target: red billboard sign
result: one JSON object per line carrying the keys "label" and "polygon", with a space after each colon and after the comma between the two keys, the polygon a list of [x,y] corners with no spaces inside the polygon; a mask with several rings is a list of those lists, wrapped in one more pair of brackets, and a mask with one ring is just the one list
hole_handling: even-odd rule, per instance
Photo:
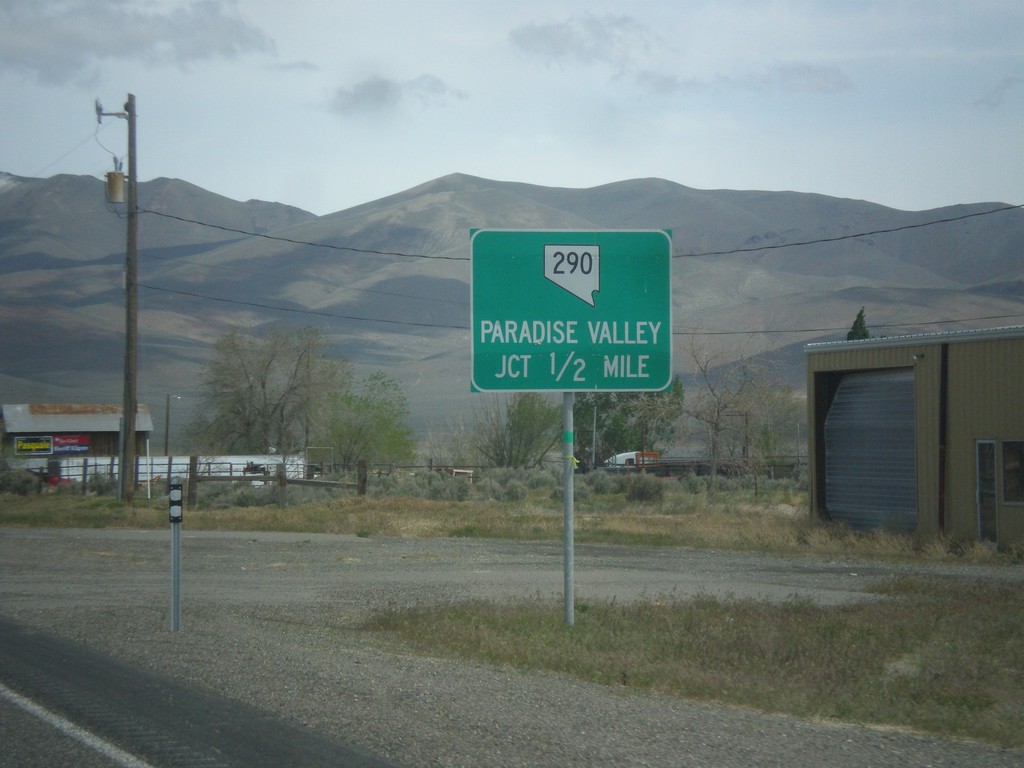
{"label": "red billboard sign", "polygon": [[90,450],[91,439],[89,435],[55,435],[53,438],[53,453],[86,453]]}

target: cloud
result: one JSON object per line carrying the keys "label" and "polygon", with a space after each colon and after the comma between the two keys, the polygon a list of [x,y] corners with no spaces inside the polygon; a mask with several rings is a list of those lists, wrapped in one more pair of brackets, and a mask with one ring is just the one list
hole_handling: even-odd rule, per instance
{"label": "cloud", "polygon": [[645,27],[630,16],[610,15],[596,16],[588,13],[559,23],[521,25],[509,34],[513,46],[530,57],[548,62],[561,62],[585,64],[606,64],[619,69],[631,69],[652,51],[662,47],[662,42]]}
{"label": "cloud", "polygon": [[312,62],[305,60],[293,60],[295,61],[280,62],[270,65],[269,69],[276,71],[287,72],[319,72],[321,68]]}
{"label": "cloud", "polygon": [[823,94],[834,94],[855,90],[852,80],[839,67],[800,62],[778,62],[746,75],[711,75],[703,77],[683,77],[676,74],[686,63],[677,50],[631,16],[582,14],[556,23],[523,25],[510,32],[511,44],[523,54],[546,63],[609,66],[647,91],[660,95],[685,94],[713,89],[778,91]]}
{"label": "cloud", "polygon": [[373,76],[349,88],[339,88],[336,93],[331,105],[332,110],[343,115],[348,115],[361,113],[390,111],[398,106],[402,98],[402,87],[398,82],[378,76]]}
{"label": "cloud", "polygon": [[780,91],[794,93],[834,94],[852,91],[855,87],[851,79],[837,67],[797,63],[777,63],[759,72],[742,75],[717,75],[706,79],[682,78],[673,74],[647,70],[641,70],[632,75],[633,81],[642,88],[655,94],[667,96],[682,94],[690,94],[712,90],[727,91]]}
{"label": "cloud", "polygon": [[995,109],[1001,106],[1005,101],[1008,95],[1014,90],[1024,86],[1024,77],[1018,76],[1007,76],[1000,81],[989,93],[974,102],[974,106],[985,107]]}
{"label": "cloud", "polygon": [[273,41],[239,13],[235,0],[193,0],[159,12],[139,7],[130,0],[109,0],[101,3],[88,0],[5,0],[0,7],[0,69],[31,73],[42,83],[54,85],[91,80],[104,60],[121,60],[157,63],[171,62],[183,67],[193,62],[217,58],[232,58],[245,53],[274,51]]}
{"label": "cloud", "polygon": [[645,89],[660,95],[669,95],[681,93],[692,93],[702,91],[708,87],[708,83],[693,78],[681,78],[675,75],[646,70],[637,72],[633,77],[636,83]]}
{"label": "cloud", "polygon": [[794,62],[780,62],[769,66],[762,71],[738,76],[720,76],[715,83],[718,87],[758,91],[780,91],[796,93],[832,94],[853,91],[855,87],[851,79],[837,67]]}
{"label": "cloud", "polygon": [[773,86],[785,91],[824,94],[835,94],[854,90],[854,85],[850,78],[837,67],[792,62],[775,64],[768,71],[768,82]]}
{"label": "cloud", "polygon": [[404,104],[414,100],[426,106],[442,103],[451,98],[465,98],[465,94],[449,86],[441,79],[428,73],[407,81],[400,81],[379,76],[372,76],[350,87],[342,87],[337,90],[330,105],[331,111],[343,116],[382,114],[397,110]]}

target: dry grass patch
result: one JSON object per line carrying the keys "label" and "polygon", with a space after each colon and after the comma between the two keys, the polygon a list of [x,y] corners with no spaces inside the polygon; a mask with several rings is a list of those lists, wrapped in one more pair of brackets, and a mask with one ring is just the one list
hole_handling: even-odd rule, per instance
{"label": "dry grass patch", "polygon": [[915,728],[942,734],[981,739],[1005,746],[1024,746],[1019,717],[1024,710],[1024,596],[1018,588],[999,583],[910,579],[879,588],[889,599],[837,607],[822,607],[801,599],[780,604],[753,600],[685,599],[649,599],[627,604],[608,602],[579,606],[575,628],[563,625],[560,606],[541,599],[499,603],[475,602],[387,611],[366,624],[369,630],[385,632],[422,653],[472,658],[523,669],[554,671],[605,684],[741,705],[801,716]]}
{"label": "dry grass patch", "polygon": [[[997,552],[994,548],[976,543],[881,533],[856,533],[844,527],[810,520],[805,501],[791,491],[755,494],[745,490],[717,492],[710,500],[706,493],[693,493],[673,480],[662,480],[668,490],[658,501],[629,502],[623,492],[592,494],[575,502],[577,543],[610,543],[627,546],[668,546],[751,551],[794,556],[852,557],[908,561],[948,561],[997,564],[1024,560],[1024,547]],[[278,531],[344,534],[366,536],[491,538],[525,540],[560,540],[563,528],[562,500],[551,497],[550,488],[537,488],[515,501],[475,498],[463,501],[421,498],[416,496],[356,496],[344,493],[302,502],[296,493],[295,502],[283,507],[270,503],[251,505],[214,504],[201,495],[198,510],[186,512],[184,525],[191,530]],[[126,507],[112,498],[62,493],[33,496],[0,495],[0,525],[55,527],[121,527],[150,528],[167,526],[166,497],[137,498],[133,507]],[[264,491],[241,483],[237,493],[248,498]]]}

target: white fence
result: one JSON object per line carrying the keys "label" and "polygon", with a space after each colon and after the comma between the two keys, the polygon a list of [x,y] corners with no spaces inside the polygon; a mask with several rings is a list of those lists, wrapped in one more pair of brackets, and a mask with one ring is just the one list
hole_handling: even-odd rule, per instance
{"label": "white fence", "polygon": [[[256,479],[266,474],[276,477],[279,465],[283,464],[288,479],[300,479],[304,477],[305,461],[301,454],[289,455],[256,455],[198,456],[197,471],[200,476],[219,477],[236,477],[240,480]],[[12,464],[39,473],[45,473],[49,478],[56,479],[57,475],[53,470],[59,466],[59,481],[79,482],[101,476],[116,478],[119,473],[119,457],[36,457],[21,460]],[[166,481],[168,477],[188,477],[190,456],[139,456],[136,460],[136,482],[141,485]]]}

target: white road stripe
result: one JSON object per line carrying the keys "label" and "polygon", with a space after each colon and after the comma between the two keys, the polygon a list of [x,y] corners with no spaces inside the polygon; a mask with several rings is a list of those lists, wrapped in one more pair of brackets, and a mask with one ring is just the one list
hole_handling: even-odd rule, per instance
{"label": "white road stripe", "polygon": [[155,768],[155,766],[128,753],[107,741],[80,727],[63,717],[21,695],[0,683],[0,696],[86,746],[102,754],[125,768]]}

